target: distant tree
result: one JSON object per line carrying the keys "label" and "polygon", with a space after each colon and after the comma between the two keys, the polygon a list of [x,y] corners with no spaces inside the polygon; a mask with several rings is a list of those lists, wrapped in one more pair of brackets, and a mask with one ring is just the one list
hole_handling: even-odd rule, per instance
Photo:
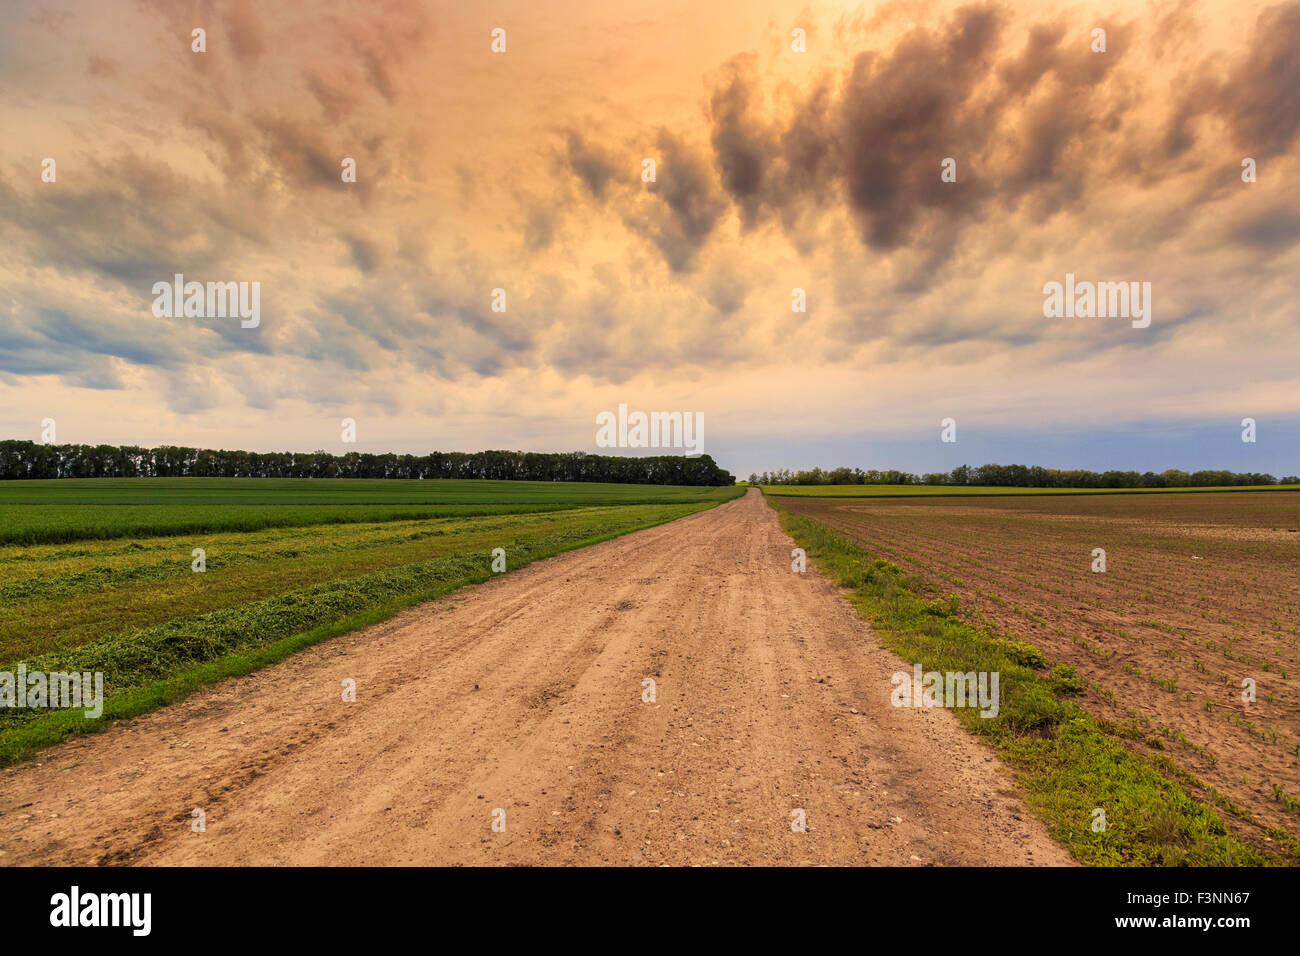
{"label": "distant tree", "polygon": [[[819,467],[793,472],[785,469],[761,474],[759,481],[764,484],[835,485],[862,484],[908,484],[1011,487],[1107,489],[1134,488],[1253,486],[1279,483],[1272,475],[1261,473],[1236,473],[1226,470],[1204,470],[1189,474],[1172,468],[1161,473],[1112,470],[1100,473],[1082,469],[1062,470],[1038,466],[987,464],[973,468],[963,464],[948,474],[929,473],[919,476],[905,471],[838,467],[826,472]],[[1287,476],[1280,483],[1300,483],[1296,476]]]}
{"label": "distant tree", "polygon": [[580,452],[546,454],[498,450],[473,453],[431,453],[425,456],[348,453],[339,457],[320,449],[310,453],[279,452],[261,453],[166,446],[150,449],[133,446],[39,445],[30,441],[0,440],[0,479],[79,477],[218,477],[475,478],[726,486],[736,481],[707,455],[690,458],[682,456],[627,457],[590,455]]}

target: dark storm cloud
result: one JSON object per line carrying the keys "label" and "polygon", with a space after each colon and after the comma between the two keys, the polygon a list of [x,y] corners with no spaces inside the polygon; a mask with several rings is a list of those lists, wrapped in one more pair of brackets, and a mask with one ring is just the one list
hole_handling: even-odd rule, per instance
{"label": "dark storm cloud", "polygon": [[187,189],[187,181],[165,163],[147,157],[127,154],[111,160],[83,159],[77,176],[68,175],[69,161],[62,163],[58,188],[21,194],[0,184],[0,217],[25,234],[25,252],[34,264],[69,273],[88,271],[116,280],[145,298],[152,283],[170,277],[175,271],[210,271],[224,259],[224,230],[212,217],[213,208]]}
{"label": "dark storm cloud", "polygon": [[759,88],[756,78],[757,56],[750,54],[735,58],[725,66],[727,78],[713,93],[709,114],[712,125],[711,142],[721,183],[740,208],[743,223],[747,226],[757,223],[760,212],[767,166],[776,152],[774,138],[749,107]]}
{"label": "dark storm cloud", "polygon": [[88,54],[87,65],[87,73],[92,76],[103,78],[115,77],[118,73],[118,64],[110,58],[92,51]]}
{"label": "dark storm cloud", "polygon": [[1300,129],[1300,2],[1291,2],[1267,8],[1260,16],[1251,39],[1250,49],[1238,59],[1228,78],[1211,93],[1198,97],[1201,109],[1220,115],[1233,130],[1236,144],[1267,158],[1288,152]]}
{"label": "dark storm cloud", "polygon": [[976,83],[987,70],[999,17],[991,8],[966,8],[943,33],[915,30],[906,35],[887,58],[868,52],[857,57],[839,102],[837,142],[844,155],[846,197],[861,223],[863,240],[876,249],[889,250],[907,242],[926,207],[940,207],[951,216],[954,205],[969,201],[971,190],[953,189],[939,177],[940,160],[958,153],[968,166],[973,145],[977,154],[984,144],[970,142],[971,125],[966,116],[976,108],[972,102]]}
{"label": "dark storm cloud", "polygon": [[[672,272],[685,273],[695,269],[696,256],[728,209],[727,196],[719,186],[709,155],[682,136],[661,128],[655,136],[653,154],[634,159],[630,168],[624,168],[609,152],[573,130],[566,131],[563,161],[596,200],[612,203],[628,228],[654,245]],[[655,161],[656,181],[642,182],[642,160],[646,157]]]}
{"label": "dark storm cloud", "polygon": [[303,78],[305,85],[315,98],[325,114],[334,119],[346,116],[356,108],[361,100],[357,88],[352,84],[339,78],[328,70],[314,66],[304,71]]}
{"label": "dark storm cloud", "polygon": [[148,320],[130,324],[120,322],[109,324],[92,317],[74,315],[61,309],[43,309],[38,313],[40,334],[48,341],[61,348],[119,357],[138,365],[174,366],[179,357],[172,347],[159,343],[156,326],[159,321],[150,314]]}
{"label": "dark storm cloud", "polygon": [[1300,213],[1293,209],[1270,208],[1254,213],[1231,229],[1229,234],[1232,239],[1255,248],[1275,253],[1288,249],[1300,241]]}
{"label": "dark storm cloud", "polygon": [[[1086,145],[1116,130],[1117,107],[1098,92],[1124,55],[1128,26],[1111,24],[1107,54],[1092,53],[1087,35],[1062,23],[1014,24],[999,5],[981,4],[962,7],[940,26],[911,28],[885,53],[865,49],[842,74],[821,77],[781,116],[768,113],[756,54],[741,54],[724,63],[705,108],[710,154],[700,153],[689,138],[664,129],[658,134],[658,182],[643,190],[659,202],[644,202],[624,189],[618,194],[626,224],[655,245],[673,272],[689,272],[730,206],[749,230],[774,215],[800,252],[812,250],[818,218],[826,207],[839,203],[850,213],[865,247],[883,252],[925,243],[925,268],[938,270],[959,245],[955,237],[993,202],[1011,211],[1024,201],[1045,217],[1080,202],[1091,169]],[[574,130],[566,134],[565,161],[596,199],[606,200],[618,167],[606,153]],[[957,160],[957,184],[939,178],[942,160]],[[902,280],[918,292],[926,281],[917,273]],[[998,152],[1009,140],[1015,148]]]}
{"label": "dark storm cloud", "polygon": [[353,263],[359,271],[369,274],[377,268],[380,261],[381,251],[377,243],[363,236],[351,236],[344,239],[349,251]]}
{"label": "dark storm cloud", "polygon": [[542,202],[533,202],[528,206],[524,226],[524,244],[530,252],[541,252],[550,247],[555,240],[562,218],[562,209],[559,204],[549,205]]}
{"label": "dark storm cloud", "polygon": [[416,349],[427,336],[428,325],[418,317],[391,307],[381,296],[350,290],[325,294],[308,309],[309,320],[294,347],[297,353],[315,361],[331,361],[353,370],[370,370],[373,366],[371,360],[377,348],[393,353]]}
{"label": "dark storm cloud", "polygon": [[742,307],[749,294],[747,278],[739,269],[719,269],[710,274],[704,289],[705,298],[724,316],[729,316]]}
{"label": "dark storm cloud", "polygon": [[115,369],[105,366],[100,366],[62,375],[62,381],[69,386],[105,391],[123,389],[127,385],[122,377]]}
{"label": "dark storm cloud", "polygon": [[[525,353],[536,344],[532,332],[504,313],[492,312],[488,306],[463,304],[454,310],[464,326],[495,345],[500,350],[510,353]],[[527,313],[527,303],[521,305],[516,303],[509,306],[517,311]]]}
{"label": "dark storm cloud", "polygon": [[[1080,160],[1067,158],[1072,148],[1096,136],[1105,111],[1090,99],[1123,55],[1123,26],[1110,28],[1111,52],[1093,55],[1085,38],[1059,24],[1012,25],[1000,7],[985,3],[961,8],[942,26],[909,29],[886,53],[862,51],[842,78],[822,82],[789,114],[766,125],[751,108],[762,97],[751,57],[733,60],[713,94],[709,115],[718,177],[746,225],[761,219],[765,208],[775,211],[799,248],[809,206],[841,201],[853,216],[865,246],[883,252],[925,243],[929,267],[938,269],[957,246],[952,237],[995,200],[1010,208],[1030,197],[1044,216],[1078,200],[1082,186]],[[1026,37],[1022,47],[998,61],[999,46],[1018,34]],[[939,175],[942,160],[956,160],[957,183],[944,183]],[[1020,148],[993,164],[1004,136],[1013,137]],[[912,278],[918,291],[926,283]]]}
{"label": "dark storm cloud", "polygon": [[[1262,165],[1293,153],[1300,127],[1300,38],[1300,0],[1265,8],[1254,24],[1241,52],[1229,57],[1212,56],[1183,72],[1177,97],[1160,129],[1161,158],[1174,159],[1202,172],[1200,186],[1188,201],[1205,202],[1225,196],[1240,185],[1238,160],[1248,155]],[[1222,147],[1228,144],[1237,154],[1225,158]],[[1155,179],[1162,170],[1154,164],[1149,178]],[[1258,238],[1242,236],[1244,240],[1257,244]]]}
{"label": "dark storm cloud", "polygon": [[389,64],[380,51],[372,48],[361,48],[357,51],[365,66],[366,75],[374,87],[388,103],[396,102],[397,94],[396,84]]}
{"label": "dark storm cloud", "polygon": [[247,63],[255,62],[262,54],[264,47],[261,24],[256,14],[252,0],[229,0],[225,7],[225,24],[232,48],[239,59]]}
{"label": "dark storm cloud", "polygon": [[686,140],[666,130],[660,130],[656,140],[658,151],[655,183],[646,184],[646,200],[627,213],[625,219],[629,227],[655,245],[673,272],[689,272],[694,268],[696,255],[707,240],[727,210],[726,196],[719,187],[707,154],[695,148]]}
{"label": "dark storm cloud", "polygon": [[291,185],[296,186],[333,187],[341,183],[341,162],[344,154],[327,136],[314,126],[286,117],[263,116],[256,119],[256,125],[265,138],[268,157],[284,170]]}
{"label": "dark storm cloud", "polygon": [[606,187],[621,171],[615,159],[596,143],[587,141],[577,130],[570,130],[565,133],[565,158],[570,168],[587,187],[590,193],[598,200],[605,199]]}
{"label": "dark storm cloud", "polygon": [[119,358],[138,366],[174,368],[183,363],[184,355],[158,331],[158,319],[141,317],[138,321],[106,320],[102,314],[77,314],[71,308],[42,306],[32,309],[30,317],[0,316],[0,369],[16,374],[33,375],[76,373],[95,373],[101,387],[116,387],[108,383],[116,380],[104,363],[105,358]]}

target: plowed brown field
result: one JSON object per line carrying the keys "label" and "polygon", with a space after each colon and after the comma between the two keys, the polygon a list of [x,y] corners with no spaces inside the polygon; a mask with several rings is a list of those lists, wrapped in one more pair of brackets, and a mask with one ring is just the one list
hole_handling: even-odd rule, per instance
{"label": "plowed brown field", "polygon": [[[1114,722],[1140,752],[1164,755],[1247,810],[1256,824],[1223,813],[1235,830],[1255,844],[1266,842],[1269,826],[1300,836],[1300,577],[1300,493],[1224,494],[868,500],[781,498],[782,506],[821,522],[961,600],[964,615],[1040,647],[1051,661],[1074,665],[1090,686],[1080,702],[1098,717]],[[1105,549],[1106,572],[1092,571],[1094,548]],[[1257,700],[1243,702],[1243,679],[1255,681]]]}

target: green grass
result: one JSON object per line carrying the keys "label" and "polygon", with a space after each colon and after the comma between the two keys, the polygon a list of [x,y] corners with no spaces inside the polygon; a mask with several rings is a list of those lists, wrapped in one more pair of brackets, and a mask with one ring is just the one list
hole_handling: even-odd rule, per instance
{"label": "green grass", "polygon": [[[509,564],[516,545],[567,534],[572,530],[669,520],[704,505],[678,505],[632,505],[523,514],[265,529],[261,531],[76,542],[69,544],[0,548],[0,664],[180,618],[187,618],[310,586],[469,553],[486,564],[493,547],[505,548]],[[193,549],[205,550],[207,570],[201,574],[192,571]]]}
{"label": "green grass", "polygon": [[[1000,674],[1000,708],[997,717],[983,718],[975,708],[953,709],[965,726],[993,746],[1013,770],[1029,804],[1040,814],[1052,835],[1081,862],[1093,865],[1173,866],[1262,865],[1272,862],[1231,834],[1218,814],[1138,757],[1072,700],[1081,688],[1071,669],[1050,664],[1033,645],[1000,639],[959,617],[955,599],[940,600],[925,584],[810,519],[775,504],[783,526],[824,574],[850,592],[858,612],[872,623],[882,643],[910,662],[920,662],[925,671],[996,672]],[[1093,809],[1103,809],[1107,825],[1103,832],[1092,831]],[[946,772],[938,761],[934,773]]]}
{"label": "green grass", "polygon": [[[401,482],[390,494],[455,497],[466,508],[490,509],[502,498],[529,512],[333,523],[335,505],[300,503],[299,508],[325,508],[319,523],[284,527],[272,523],[247,532],[226,528],[245,507],[285,510],[257,499],[319,495],[373,497],[384,492],[379,481],[271,481],[228,479],[170,479],[157,482],[77,481],[80,488],[60,489],[60,482],[30,482],[7,507],[29,510],[28,526],[40,530],[42,484],[64,508],[109,509],[114,494],[136,499],[143,524],[176,530],[171,509],[208,509],[206,531],[150,537],[107,536],[28,546],[0,546],[0,668],[12,672],[22,661],[30,671],[87,671],[104,673],[106,704],[102,719],[86,719],[81,711],[0,708],[0,764],[13,762],[69,734],[99,730],[113,719],[136,714],[175,699],[212,680],[258,668],[311,643],[387,617],[400,608],[489,578],[492,548],[505,549],[508,573],[534,560],[684,516],[740,494],[742,490],[615,485],[555,487],[550,483]],[[206,550],[207,571],[193,572],[191,550]],[[139,526],[132,517],[109,529]]]}
{"label": "green grass", "polygon": [[765,495],[796,497],[847,497],[854,498],[899,497],[950,497],[1028,495],[1081,495],[1211,493],[1218,492],[1300,490],[1300,484],[1276,485],[1209,487],[1073,489],[987,486],[870,485],[853,484],[849,485],[761,485]]}
{"label": "green grass", "polygon": [[153,479],[77,479],[0,481],[0,544],[31,544],[128,537],[192,534],[219,531],[251,531],[276,527],[543,512],[593,506],[722,502],[740,493],[737,488],[564,482],[446,480],[157,478]]}

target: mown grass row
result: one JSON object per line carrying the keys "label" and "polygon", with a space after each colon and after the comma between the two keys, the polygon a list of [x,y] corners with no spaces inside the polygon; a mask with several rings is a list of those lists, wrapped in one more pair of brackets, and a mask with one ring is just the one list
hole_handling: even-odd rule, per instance
{"label": "mown grass row", "polygon": [[[69,735],[101,730],[115,719],[132,716],[177,699],[211,681],[254,670],[312,643],[388,617],[399,609],[490,578],[490,552],[476,548],[404,565],[313,585],[69,647],[60,648],[25,660],[28,672],[100,672],[104,674],[105,707],[101,718],[86,718],[82,710],[0,709],[0,765],[11,763]],[[655,508],[590,509],[585,518],[505,543],[508,571],[514,571],[535,560],[668,521],[713,506],[701,503]],[[16,670],[17,660],[3,669]]]}
{"label": "mown grass row", "polygon": [[85,541],[224,533],[248,533],[283,527],[350,524],[533,513],[568,510],[581,505],[559,503],[533,506],[523,504],[507,505],[225,505],[159,506],[126,504],[114,506],[94,505],[0,506],[0,545],[34,546]]}
{"label": "mown grass row", "polygon": [[592,509],[566,509],[563,515],[548,511],[524,514],[353,524],[344,529],[329,525],[270,529],[263,533],[199,535],[192,542],[169,537],[148,539],[115,546],[102,541],[81,548],[26,548],[23,561],[9,561],[0,549],[0,607],[26,601],[75,598],[86,593],[149,581],[190,577],[193,556],[191,544],[204,548],[207,573],[215,576],[234,569],[264,568],[275,560],[313,558],[374,548],[397,558],[423,541],[439,545],[461,538],[471,530],[480,535],[500,534],[503,541],[517,532],[528,533],[535,525],[560,524],[592,515]]}
{"label": "mown grass row", "polygon": [[[920,581],[813,520],[791,512],[773,500],[783,526],[825,575],[852,592],[851,598],[861,615],[870,621],[883,644],[910,662],[919,662],[925,671],[996,672],[1000,675],[1000,707],[997,717],[983,718],[975,708],[953,709],[968,729],[988,741],[1015,772],[1027,801],[1041,815],[1051,834],[1082,863],[1097,865],[1170,866],[1261,865],[1273,862],[1229,832],[1221,817],[1130,751],[1071,699],[1083,689],[1071,667],[1051,667],[1038,649],[1026,643],[998,638],[960,618],[956,600],[938,598]],[[1097,809],[1104,813],[1105,829],[1094,830]],[[937,760],[934,773],[944,774],[944,766]]]}
{"label": "mown grass row", "polygon": [[[0,664],[75,646],[182,617],[190,617],[316,585],[462,553],[488,554],[493,547],[511,548],[514,542],[561,534],[572,528],[589,529],[613,520],[638,524],[684,513],[681,506],[634,505],[618,508],[589,508],[525,514],[377,524],[274,529],[246,534],[198,535],[191,538],[163,538],[22,549],[32,562],[0,560],[0,589],[8,592],[9,600],[0,600]],[[200,574],[191,570],[194,547],[206,550],[207,570]]]}

